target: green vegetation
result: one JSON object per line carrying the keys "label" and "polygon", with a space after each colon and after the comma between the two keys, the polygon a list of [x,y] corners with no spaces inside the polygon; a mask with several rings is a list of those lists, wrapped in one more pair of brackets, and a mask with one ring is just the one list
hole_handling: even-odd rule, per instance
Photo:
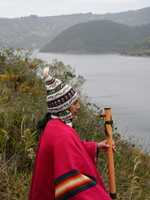
{"label": "green vegetation", "polygon": [[147,38],[141,41],[131,49],[128,51],[124,53],[123,54],[123,55],[138,56],[146,56],[150,57],[150,37],[148,38]]}
{"label": "green vegetation", "polygon": [[146,25],[134,27],[129,27],[129,26],[117,23],[104,20],[100,20],[98,21],[94,21],[83,23],[78,24],[71,27],[67,29],[54,38],[51,42],[41,49],[42,52],[49,52],[72,53],[83,53],[92,54],[119,53],[126,51],[134,46],[141,40],[146,38],[149,37],[150,29],[150,25]]}
{"label": "green vegetation", "polygon": [[[27,200],[28,198],[29,191],[36,150],[39,138],[41,133],[36,128],[37,123],[46,113],[46,93],[43,78],[40,72],[43,67],[49,66],[51,75],[59,78],[68,83],[73,85],[79,91],[81,108],[77,119],[75,122],[75,128],[81,139],[83,138],[89,141],[99,141],[105,139],[104,129],[103,125],[104,121],[99,116],[101,109],[95,105],[91,105],[83,95],[81,95],[79,86],[84,82],[84,78],[81,76],[76,77],[74,69],[70,66],[65,66],[61,61],[55,60],[49,65],[33,56],[32,52],[24,50],[3,49],[0,53],[0,178],[1,182],[0,187],[0,199],[5,200]],[[114,155],[115,164],[116,184],[118,200],[129,200],[133,199],[140,200],[148,200],[150,196],[150,156],[145,152],[128,141],[123,141],[118,133],[114,133],[113,135],[118,153]],[[109,192],[108,172],[107,167],[107,153],[100,153],[97,166],[103,180]]]}
{"label": "green vegetation", "polygon": [[107,20],[112,21],[131,26],[141,25],[150,23],[150,7],[138,10],[118,13],[114,13],[100,14],[99,15],[90,13],[82,14],[76,14],[68,15],[39,17],[35,15],[32,15],[28,17],[24,17],[11,19],[5,18],[0,18],[0,46],[19,48],[36,49],[40,49],[43,47],[53,39],[59,34],[66,29],[76,24],[96,20]]}

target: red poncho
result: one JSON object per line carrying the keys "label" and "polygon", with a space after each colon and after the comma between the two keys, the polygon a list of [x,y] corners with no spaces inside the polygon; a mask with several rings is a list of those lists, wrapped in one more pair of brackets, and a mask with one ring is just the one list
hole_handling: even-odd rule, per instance
{"label": "red poncho", "polygon": [[64,200],[68,199],[73,200],[111,200],[98,173],[95,165],[96,165],[95,155],[97,154],[97,143],[93,142],[80,141],[79,137],[75,130],[62,122],[60,119],[55,119],[48,122],[40,139],[38,147],[37,152],[30,192],[29,200]]}

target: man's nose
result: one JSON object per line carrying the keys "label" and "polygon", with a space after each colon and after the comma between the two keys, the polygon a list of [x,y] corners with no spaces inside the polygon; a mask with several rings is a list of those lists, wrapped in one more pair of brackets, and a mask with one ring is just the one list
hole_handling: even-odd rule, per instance
{"label": "man's nose", "polygon": [[80,109],[80,104],[78,103],[77,102],[76,109]]}

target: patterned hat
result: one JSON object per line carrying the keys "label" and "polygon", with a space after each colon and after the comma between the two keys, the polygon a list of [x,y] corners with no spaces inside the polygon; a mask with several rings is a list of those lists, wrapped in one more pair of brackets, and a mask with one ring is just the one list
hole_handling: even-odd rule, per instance
{"label": "patterned hat", "polygon": [[44,70],[44,74],[46,77],[46,81],[47,99],[46,98],[47,106],[47,112],[52,114],[56,113],[59,117],[64,123],[69,124],[72,122],[72,115],[69,108],[78,98],[77,92],[70,86],[55,78],[48,75],[49,71],[49,69],[47,66]]}

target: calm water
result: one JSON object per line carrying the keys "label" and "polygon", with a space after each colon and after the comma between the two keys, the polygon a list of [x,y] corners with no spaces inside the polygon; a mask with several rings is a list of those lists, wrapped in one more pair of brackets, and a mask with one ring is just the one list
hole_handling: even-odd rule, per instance
{"label": "calm water", "polygon": [[48,63],[52,63],[52,60],[56,58],[61,61],[66,65],[70,65],[75,68],[77,74],[83,75],[86,81],[83,87],[83,92],[87,94],[91,98],[91,102],[97,104],[102,110],[106,107],[111,107],[112,115],[115,123],[118,128],[118,132],[125,138],[133,137],[136,144],[140,144],[146,148],[150,145],[150,58],[130,57],[126,57],[114,54],[106,55],[77,55],[63,54],[41,53],[37,53],[38,57],[48,62]]}

